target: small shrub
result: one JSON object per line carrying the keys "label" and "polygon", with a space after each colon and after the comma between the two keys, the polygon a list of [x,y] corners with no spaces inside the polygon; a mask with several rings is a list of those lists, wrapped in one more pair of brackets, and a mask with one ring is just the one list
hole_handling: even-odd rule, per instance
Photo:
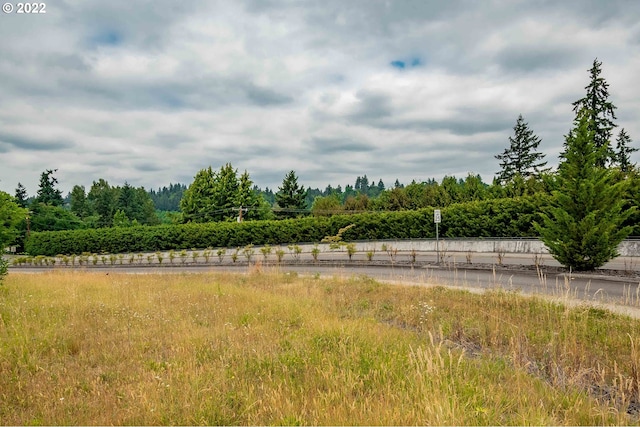
{"label": "small shrub", "polygon": [[181,252],[179,254],[180,260],[181,258],[181,263],[184,264],[186,263],[186,259],[188,255],[186,251],[187,250],[181,250]]}
{"label": "small shrub", "polygon": [[148,264],[152,264],[153,262],[153,260],[155,256],[155,254],[150,254],[146,256],[146,257]]}
{"label": "small shrub", "polygon": [[251,259],[255,252],[252,244],[249,244],[248,246],[247,244],[243,250],[243,255],[247,258],[247,262],[250,263],[251,261]]}
{"label": "small shrub", "polygon": [[283,249],[279,248],[275,251],[276,254],[278,263],[280,263],[281,262],[283,258],[285,253]]}
{"label": "small shrub", "polygon": [[194,250],[193,252],[192,250],[191,256],[194,264],[197,264],[197,259],[198,259],[200,255],[199,252]]}
{"label": "small shrub", "polygon": [[223,261],[223,259],[226,253],[226,249],[222,248],[220,249],[218,249],[217,252],[216,252],[219,259],[219,262],[222,263]]}
{"label": "small shrub", "polygon": [[175,259],[176,255],[174,250],[170,250],[169,253],[169,255],[170,263],[173,264],[173,260]]}
{"label": "small shrub", "polygon": [[163,256],[162,252],[158,252],[160,251],[156,252],[156,256],[158,260],[158,263],[161,265],[163,261]]}
{"label": "small shrub", "polygon": [[302,252],[302,248],[298,245],[297,244],[295,245],[288,245],[288,248],[293,258],[297,261],[298,261]]}
{"label": "small shrub", "polygon": [[237,261],[240,248],[237,248],[235,252],[231,255],[232,261],[235,263]]}
{"label": "small shrub", "polygon": [[355,243],[348,243],[347,245],[346,243],[346,248],[349,259],[351,261],[354,254],[357,252]]}
{"label": "small shrub", "polygon": [[373,249],[366,252],[366,256],[368,261],[372,261],[373,258],[375,253],[375,249]]}
{"label": "small shrub", "polygon": [[266,244],[260,249],[260,251],[262,254],[265,261],[267,261],[268,255],[270,255],[272,251],[272,249],[270,245]]}
{"label": "small shrub", "polygon": [[317,244],[315,244],[311,251],[312,257],[313,255],[314,262],[317,262],[320,251],[320,250]]}

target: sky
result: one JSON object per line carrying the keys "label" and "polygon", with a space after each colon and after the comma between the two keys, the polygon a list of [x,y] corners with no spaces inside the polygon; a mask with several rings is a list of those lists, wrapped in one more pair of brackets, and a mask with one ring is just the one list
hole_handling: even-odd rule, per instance
{"label": "sky", "polygon": [[616,105],[617,122],[640,147],[640,0],[499,1],[427,0],[410,1],[338,0],[306,1],[244,0],[222,1],[45,0],[45,14],[17,14],[15,1],[13,13],[0,13],[0,189],[13,195],[19,181],[35,196],[41,172],[55,168],[59,188],[66,194],[75,185],[89,186],[102,177],[112,185],[128,184],[154,189],[173,183],[190,184],[198,170],[230,163],[240,172],[247,170],[255,184],[277,190],[287,172],[294,169],[302,186],[319,187],[353,184],[358,175],[391,186],[397,178],[403,183],[478,173],[489,184],[500,168],[494,156],[505,151],[519,113],[542,141],[538,149],[554,167],[574,117],[571,103],[584,96],[594,58],[602,61],[602,75],[609,84],[610,101]]}

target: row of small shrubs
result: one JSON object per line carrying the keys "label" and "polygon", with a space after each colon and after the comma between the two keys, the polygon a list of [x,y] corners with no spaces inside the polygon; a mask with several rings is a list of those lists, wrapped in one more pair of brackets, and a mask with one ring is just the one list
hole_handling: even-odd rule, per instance
{"label": "row of small shrubs", "polygon": [[[32,233],[25,243],[26,252],[32,256],[39,255],[52,256],[59,254],[156,252],[180,248],[230,247],[243,247],[247,245],[279,245],[300,242],[319,242],[326,236],[336,235],[340,229],[355,224],[342,235],[344,240],[368,240],[430,238],[435,237],[435,225],[433,221],[433,207],[419,210],[377,213],[376,212],[328,217],[310,217],[277,221],[251,221],[240,223],[215,223],[92,229]],[[531,237],[536,235],[532,223],[539,220],[539,212],[546,203],[545,197],[535,196],[510,199],[497,199],[453,205],[443,209],[439,235],[446,237]]]}

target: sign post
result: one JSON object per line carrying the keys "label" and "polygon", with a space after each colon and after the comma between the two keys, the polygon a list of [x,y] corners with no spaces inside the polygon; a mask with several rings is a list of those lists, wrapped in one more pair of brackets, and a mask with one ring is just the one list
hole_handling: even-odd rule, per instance
{"label": "sign post", "polygon": [[440,257],[439,254],[439,230],[438,226],[441,221],[441,212],[439,209],[435,209],[434,212],[434,221],[436,228],[436,256],[437,254],[436,264],[440,265],[439,264]]}

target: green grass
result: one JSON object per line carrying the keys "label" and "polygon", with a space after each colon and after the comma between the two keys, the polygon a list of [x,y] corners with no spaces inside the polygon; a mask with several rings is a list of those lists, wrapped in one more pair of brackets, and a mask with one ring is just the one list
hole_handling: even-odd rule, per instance
{"label": "green grass", "polygon": [[323,279],[256,271],[249,275],[205,274],[132,275],[77,272],[55,272],[38,275],[11,273],[0,290],[0,419],[3,424],[262,424],[313,425],[344,424],[392,425],[405,424],[476,425],[519,424],[638,424],[638,419],[626,411],[638,402],[640,321],[588,306],[571,307],[497,290],[480,295],[438,287],[384,285],[367,278]]}

